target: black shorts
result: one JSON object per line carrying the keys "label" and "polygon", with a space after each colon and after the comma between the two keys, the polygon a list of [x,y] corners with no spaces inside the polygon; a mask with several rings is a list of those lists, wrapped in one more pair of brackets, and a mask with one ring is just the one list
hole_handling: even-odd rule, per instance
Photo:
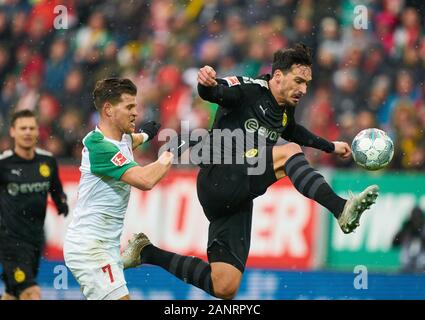
{"label": "black shorts", "polygon": [[6,293],[18,297],[26,289],[37,284],[35,280],[38,273],[40,259],[42,251],[42,247],[36,247],[30,244],[4,237],[0,235],[0,263],[3,268],[2,279],[5,283]]}
{"label": "black shorts", "polygon": [[247,165],[211,165],[200,169],[197,181],[197,193],[205,214],[209,221],[208,256],[210,262],[225,262],[233,265],[243,273],[249,253],[250,244],[253,200],[257,197],[265,193],[268,187],[277,181],[273,167],[272,150],[273,146],[269,146],[262,149],[259,153],[258,157],[266,157],[264,174],[258,175],[249,175],[247,171]]}

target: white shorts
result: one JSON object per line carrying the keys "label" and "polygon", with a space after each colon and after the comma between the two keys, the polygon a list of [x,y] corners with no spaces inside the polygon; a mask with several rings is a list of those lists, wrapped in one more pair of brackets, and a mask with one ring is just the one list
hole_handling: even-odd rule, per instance
{"label": "white shorts", "polygon": [[65,263],[72,273],[78,282],[85,297],[89,300],[117,300],[129,294],[123,272],[123,265],[121,261],[119,247],[103,248],[100,241],[80,241],[79,245],[66,239],[64,246],[64,253]]}

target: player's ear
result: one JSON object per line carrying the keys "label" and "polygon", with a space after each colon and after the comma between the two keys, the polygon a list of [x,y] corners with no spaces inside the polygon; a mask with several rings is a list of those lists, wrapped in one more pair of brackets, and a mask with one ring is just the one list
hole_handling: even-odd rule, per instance
{"label": "player's ear", "polygon": [[105,102],[103,109],[104,109],[105,114],[109,117],[113,116],[112,115],[112,106],[109,102]]}
{"label": "player's ear", "polygon": [[15,136],[15,130],[14,126],[12,126],[9,128],[9,132],[10,138],[11,136],[14,140]]}
{"label": "player's ear", "polygon": [[282,80],[283,76],[283,72],[280,69],[276,69],[278,70],[275,70],[273,77],[275,78],[276,82],[280,82]]}

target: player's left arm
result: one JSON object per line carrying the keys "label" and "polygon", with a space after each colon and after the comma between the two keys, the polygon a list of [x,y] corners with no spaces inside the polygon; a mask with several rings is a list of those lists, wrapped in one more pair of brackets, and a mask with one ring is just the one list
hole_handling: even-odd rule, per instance
{"label": "player's left arm", "polygon": [[198,84],[197,88],[199,96],[204,100],[214,103],[216,103],[226,108],[231,109],[237,108],[243,104],[243,92],[241,88],[242,84],[241,78],[235,76],[224,78],[216,78],[216,72],[211,66],[203,66],[198,73]]}
{"label": "player's left arm", "polygon": [[302,146],[306,146],[321,150],[328,153],[333,153],[343,158],[348,158],[351,154],[351,149],[346,142],[336,141],[331,142],[311,132],[303,126],[297,123],[293,123],[292,128],[288,128],[291,130],[286,130],[282,136],[285,139],[289,141],[294,142]]}
{"label": "player's left arm", "polygon": [[149,121],[143,124],[142,124],[138,133],[133,133],[131,134],[132,138],[132,147],[133,151],[135,149],[142,144],[154,138],[157,134],[161,126],[162,125],[154,121]]}
{"label": "player's left arm", "polygon": [[52,165],[51,182],[49,191],[51,195],[57,209],[59,215],[67,216],[69,212],[69,208],[67,202],[67,197],[63,190],[62,182],[59,177],[57,161],[53,157],[51,163]]}

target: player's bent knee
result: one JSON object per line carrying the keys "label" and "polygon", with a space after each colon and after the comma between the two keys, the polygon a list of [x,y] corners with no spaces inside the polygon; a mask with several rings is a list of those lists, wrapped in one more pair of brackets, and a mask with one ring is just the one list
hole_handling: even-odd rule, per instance
{"label": "player's bent knee", "polygon": [[226,263],[211,263],[212,271],[211,275],[213,284],[213,288],[215,296],[219,298],[229,300],[234,298],[239,288],[242,274],[238,269],[231,265]]}
{"label": "player's bent knee", "polygon": [[239,287],[239,283],[226,282],[222,281],[218,281],[214,283],[213,284],[214,292],[215,296],[221,299],[227,300],[231,300],[235,297]]}
{"label": "player's bent knee", "polygon": [[301,146],[295,143],[289,143],[285,145],[284,144],[285,151],[287,158],[288,158],[294,155],[294,154],[301,153],[302,151]]}
{"label": "player's bent knee", "polygon": [[32,286],[28,288],[22,291],[23,292],[19,295],[19,299],[22,300],[41,300],[41,291],[39,287],[37,286]]}
{"label": "player's bent knee", "polygon": [[294,155],[303,152],[301,148],[298,144],[294,143],[290,143],[283,145],[279,146],[275,146],[273,149],[273,160],[275,169],[281,168],[286,162],[286,161]]}

